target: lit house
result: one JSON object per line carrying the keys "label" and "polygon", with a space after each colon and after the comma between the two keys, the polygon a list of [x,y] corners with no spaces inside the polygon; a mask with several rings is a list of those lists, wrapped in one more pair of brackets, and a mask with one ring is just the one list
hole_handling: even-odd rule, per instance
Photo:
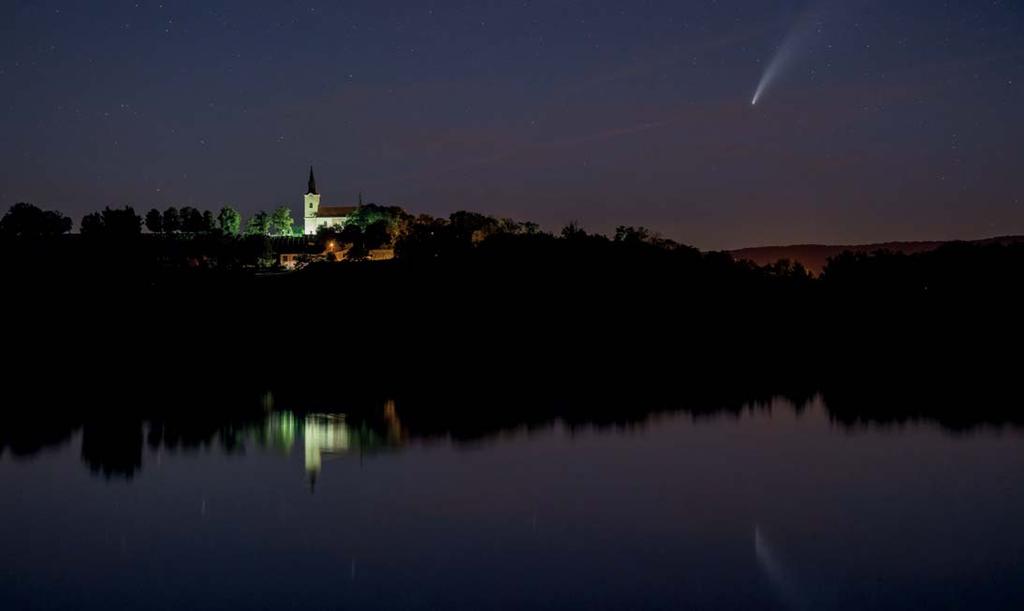
{"label": "lit house", "polygon": [[309,177],[307,191],[304,197],[303,211],[304,221],[304,234],[309,235],[315,235],[320,227],[336,226],[343,227],[356,208],[356,206],[320,206],[320,195],[317,190],[314,174],[311,166]]}
{"label": "lit house", "polygon": [[[314,236],[299,236],[275,238],[272,242],[274,250],[277,254],[279,266],[287,270],[297,269],[308,263],[316,261],[341,261],[346,259],[349,251],[349,246],[338,242],[333,239],[325,241]],[[376,261],[390,259],[394,257],[393,249],[374,249],[369,251],[367,259]]]}
{"label": "lit house", "polygon": [[308,262],[325,259],[328,253],[337,248],[333,241],[323,244],[314,237],[302,236],[289,236],[272,238],[273,251],[277,254],[279,266],[285,269],[293,270]]}

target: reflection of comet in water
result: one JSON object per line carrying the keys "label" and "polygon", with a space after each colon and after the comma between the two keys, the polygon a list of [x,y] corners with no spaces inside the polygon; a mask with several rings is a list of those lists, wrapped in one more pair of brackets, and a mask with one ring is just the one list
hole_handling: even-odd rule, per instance
{"label": "reflection of comet in water", "polygon": [[792,572],[785,566],[776,550],[768,543],[762,534],[759,525],[754,526],[754,551],[757,562],[784,606],[790,609],[801,609],[808,608],[806,601],[800,590],[798,582]]}

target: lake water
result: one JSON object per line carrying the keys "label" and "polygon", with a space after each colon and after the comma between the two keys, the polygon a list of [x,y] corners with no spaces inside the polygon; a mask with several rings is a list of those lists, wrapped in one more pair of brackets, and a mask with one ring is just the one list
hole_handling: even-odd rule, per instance
{"label": "lake water", "polygon": [[766,407],[698,418],[686,413],[660,415],[636,426],[569,429],[565,424],[510,430],[470,443],[417,436],[403,428],[400,407],[385,405],[386,424],[374,430],[350,425],[344,415],[273,412],[257,423],[219,431],[210,442],[187,448],[175,432],[146,423],[73,428],[68,438],[15,457],[9,448],[0,459],[0,609],[213,609],[520,609],[1015,609],[1024,608],[1024,439],[1019,428],[989,426],[955,433],[926,422],[889,426],[845,426],[834,422],[818,399],[800,412],[781,399]]}

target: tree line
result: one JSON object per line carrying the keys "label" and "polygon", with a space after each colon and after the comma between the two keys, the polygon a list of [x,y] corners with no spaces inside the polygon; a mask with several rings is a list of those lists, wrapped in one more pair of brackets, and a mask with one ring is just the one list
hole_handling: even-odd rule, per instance
{"label": "tree line", "polygon": [[[891,252],[837,255],[817,277],[792,260],[761,267],[720,252],[703,252],[641,227],[624,225],[605,235],[572,223],[553,233],[532,224],[462,210],[443,217],[410,214],[400,208],[368,204],[356,210],[344,227],[325,228],[316,236],[276,238],[230,231],[177,229],[154,237],[133,214],[108,212],[102,224],[134,235],[127,239],[65,235],[72,224],[62,214],[16,205],[0,221],[0,266],[8,291],[9,335],[25,337],[12,353],[25,371],[51,373],[55,357],[72,364],[79,384],[104,389],[135,379],[159,389],[164,372],[187,366],[191,374],[261,383],[283,358],[300,358],[315,370],[344,358],[345,375],[313,384],[331,391],[355,380],[413,390],[452,383],[495,389],[551,386],[590,389],[601,396],[619,389],[702,388],[695,401],[741,383],[760,389],[791,378],[833,388],[910,383],[913,388],[976,375],[1014,380],[1023,295],[1024,244],[950,244],[932,252],[909,255]],[[337,264],[315,260],[297,273],[253,274],[276,264],[275,252],[305,247],[318,254],[333,239],[359,254],[381,246],[395,248],[395,261]],[[488,410],[459,412],[477,417]]]}
{"label": "tree line", "polygon": [[200,211],[191,207],[176,208],[170,207],[164,210],[152,209],[146,214],[144,221],[145,227],[150,233],[161,234],[190,234],[218,232],[223,235],[234,236],[242,235],[253,236],[294,236],[296,232],[291,211],[287,206],[281,206],[270,212],[259,211],[252,215],[244,225],[242,214],[236,209],[230,206],[224,206],[215,215],[210,211]]}
{"label": "tree line", "polygon": [[[319,227],[317,235],[303,242],[321,245],[316,255],[330,242],[350,261],[364,260],[373,249],[392,248],[397,259],[412,262],[479,262],[497,264],[509,262],[589,260],[608,267],[640,265],[674,274],[685,271],[701,276],[791,287],[846,291],[852,295],[894,291],[904,295],[950,293],[962,287],[1002,286],[1006,291],[1018,285],[1004,282],[1024,268],[1024,244],[987,244],[951,243],[932,252],[910,254],[882,251],[871,253],[844,253],[831,258],[818,277],[811,275],[800,262],[785,260],[762,266],[732,258],[727,252],[703,252],[664,237],[644,227],[618,226],[612,235],[589,233],[577,223],[570,223],[556,233],[544,232],[537,224],[461,210],[444,217],[411,214],[400,207],[369,203],[356,208],[343,225]],[[287,206],[255,213],[246,220],[237,209],[224,205],[216,214],[191,207],[151,209],[142,217],[130,206],[119,208],[108,207],[83,217],[79,232],[93,242],[123,244],[123,239],[147,233],[167,237],[166,244],[191,244],[168,258],[167,251],[139,250],[175,264],[225,267],[222,262],[250,261],[242,266],[271,267],[277,265],[276,251],[291,245],[273,238],[295,238],[301,235]],[[29,203],[16,203],[0,219],[0,242],[52,239],[71,232],[73,221],[59,211],[43,210]],[[310,263],[319,256],[305,258]]]}
{"label": "tree line", "polygon": [[[224,206],[215,214],[209,210],[201,210],[188,206],[179,208],[171,206],[163,210],[151,209],[143,216],[139,215],[131,205],[118,208],[109,206],[100,211],[87,214],[81,220],[79,231],[84,236],[119,238],[142,234],[144,228],[148,233],[172,236],[184,236],[217,234],[225,236],[294,236],[297,230],[289,207],[281,206],[268,213],[264,211],[255,212],[243,225],[243,215],[232,206]],[[17,203],[10,208],[0,221],[0,238],[41,238],[59,236],[73,231],[73,221],[59,211],[43,210],[29,203]]]}

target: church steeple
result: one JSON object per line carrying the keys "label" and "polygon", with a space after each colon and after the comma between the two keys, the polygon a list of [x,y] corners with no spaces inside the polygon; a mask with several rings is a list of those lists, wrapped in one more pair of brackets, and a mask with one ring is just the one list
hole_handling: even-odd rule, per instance
{"label": "church steeple", "polygon": [[307,194],[318,194],[317,191],[313,168],[311,165],[310,170],[308,183]]}
{"label": "church steeple", "polygon": [[309,176],[307,192],[304,197],[303,202],[304,229],[307,235],[315,233],[318,225],[318,220],[320,201],[320,195],[318,194],[313,169],[311,165]]}

